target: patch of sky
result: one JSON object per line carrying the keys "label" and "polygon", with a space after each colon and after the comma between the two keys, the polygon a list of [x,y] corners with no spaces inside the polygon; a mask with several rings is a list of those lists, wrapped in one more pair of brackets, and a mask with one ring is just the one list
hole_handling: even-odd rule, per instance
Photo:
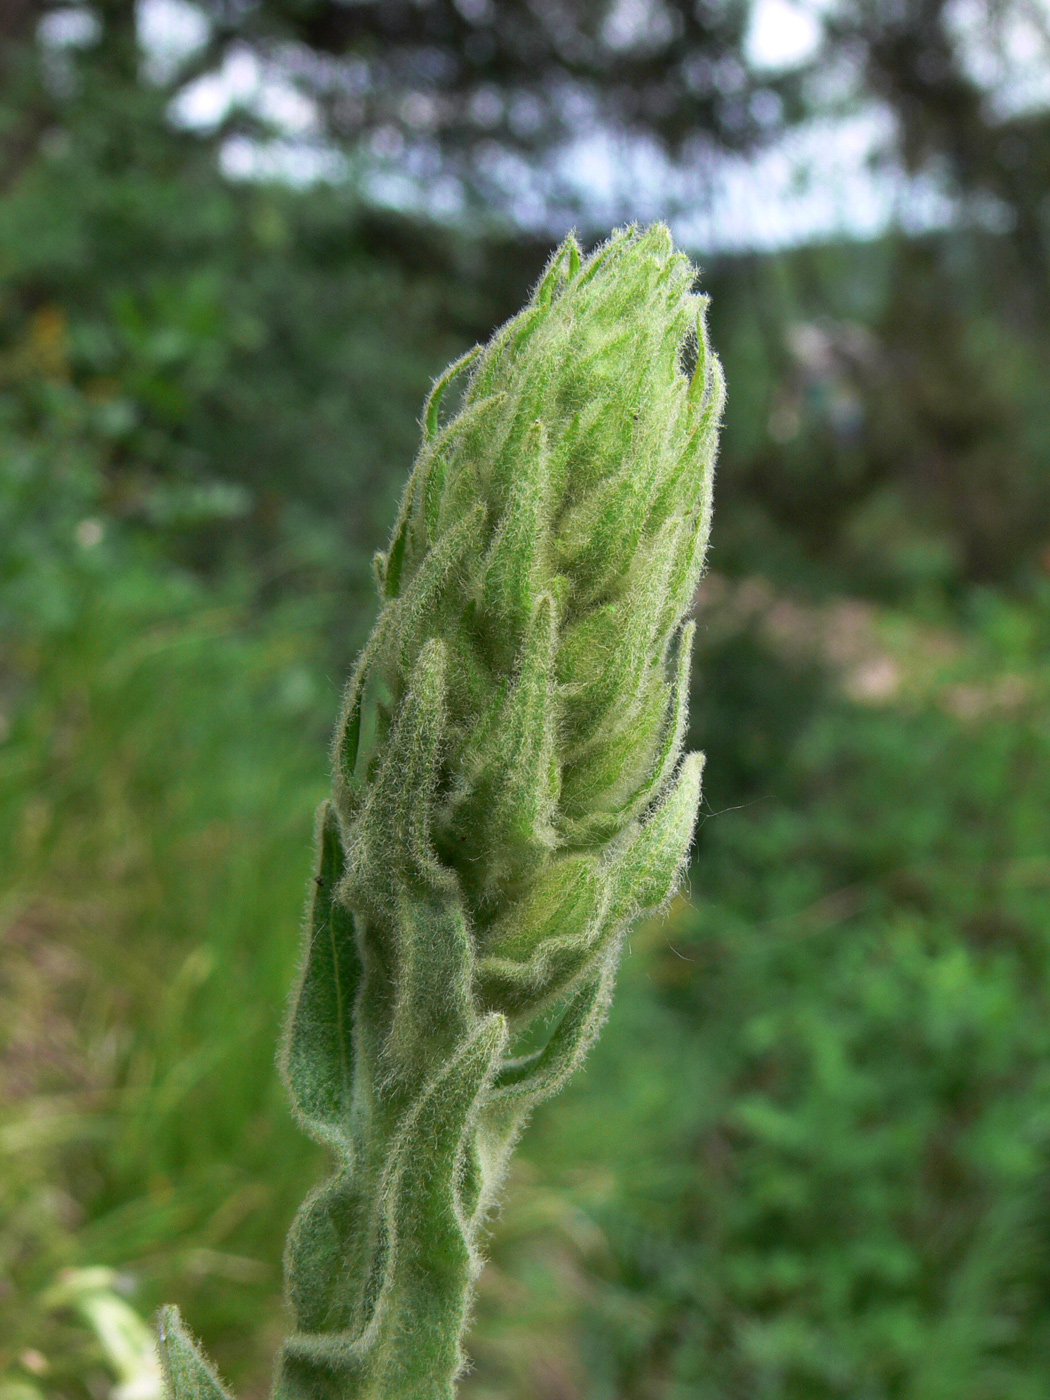
{"label": "patch of sky", "polygon": [[87,6],[71,5],[49,10],[40,20],[37,31],[40,42],[48,49],[56,49],[88,47],[97,40],[101,32],[98,18]]}
{"label": "patch of sky", "polygon": [[175,79],[185,63],[207,43],[210,31],[209,22],[203,11],[189,0],[139,0],[136,10],[136,21],[139,39],[143,51],[145,72],[150,81],[163,85]]}
{"label": "patch of sky", "polygon": [[1028,0],[1022,5],[1007,6],[989,5],[981,0],[950,0],[947,11],[951,31],[970,76],[985,92],[993,114],[1003,120],[1050,106],[1050,0]]}
{"label": "patch of sky", "polygon": [[[964,213],[995,225],[995,208],[961,210],[936,171],[909,177],[894,159],[894,119],[885,107],[850,103],[856,76],[845,68],[815,67],[813,82],[828,105],[844,112],[796,127],[750,157],[728,156],[699,140],[674,164],[649,140],[618,135],[602,125],[580,90],[562,94],[578,135],[551,156],[542,169],[492,143],[478,158],[478,169],[508,219],[527,230],[558,235],[571,220],[586,228],[606,227],[628,219],[668,218],[681,242],[701,252],[774,248],[838,237],[871,238],[892,225],[911,232],[943,226]],[[245,45],[228,50],[221,65],[178,88],[170,110],[175,123],[204,131],[215,130],[233,110],[247,111],[272,135],[231,137],[222,147],[222,167],[231,179],[281,181],[296,185],[356,178],[366,197],[378,204],[454,221],[466,207],[463,189],[441,166],[429,134],[432,99],[424,93],[410,95],[402,126],[382,126],[352,158],[325,140],[314,93],[337,88],[344,103],[370,82],[365,64],[321,59],[292,50],[266,61]],[[953,32],[973,76],[985,89],[993,112],[1001,116],[1050,104],[1050,0],[1029,0],[1007,24],[981,0],[950,0]],[[836,0],[756,0],[744,52],[754,72],[775,73],[805,66],[819,56],[824,20]],[[147,74],[155,81],[175,84],[181,67],[208,40],[208,20],[193,0],[138,0],[139,31]],[[675,18],[658,0],[615,0],[606,23],[605,40],[616,49],[643,49],[656,34],[664,41]],[[50,14],[54,43],[85,43],[82,8],[73,7]],[[781,116],[774,92],[758,92],[752,116],[772,130]],[[475,119],[484,126],[483,103],[500,95],[481,93]],[[455,0],[465,10],[490,0]]]}

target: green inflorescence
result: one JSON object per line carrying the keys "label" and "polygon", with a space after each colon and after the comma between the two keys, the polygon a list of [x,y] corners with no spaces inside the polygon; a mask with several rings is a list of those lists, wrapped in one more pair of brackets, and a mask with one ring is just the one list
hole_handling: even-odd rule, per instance
{"label": "green inflorescence", "polygon": [[[305,1201],[288,1237],[285,1272],[295,1327],[278,1356],[276,1400],[446,1400],[453,1392],[483,1231],[513,1145],[531,1109],[562,1085],[595,1039],[609,1002],[621,943],[631,920],[671,898],[692,837],[703,760],[682,752],[692,624],[685,622],[704,559],[723,382],[708,347],[693,266],[659,227],[620,231],[585,260],[572,237],[557,250],[526,309],[439,378],[424,410],[423,440],[388,551],[375,559],[382,611],[350,681],[334,750],[334,796],[319,813],[319,853],[303,965],[281,1060],[293,1106],[306,1131],[333,1150],[337,1172]],[[161,1315],[161,1350],[172,1400],[217,1400],[226,1393],[171,1308]],[[463,385],[459,410],[442,421],[442,397],[455,382]],[[523,1036],[552,1025],[539,1048],[522,1054]]]}

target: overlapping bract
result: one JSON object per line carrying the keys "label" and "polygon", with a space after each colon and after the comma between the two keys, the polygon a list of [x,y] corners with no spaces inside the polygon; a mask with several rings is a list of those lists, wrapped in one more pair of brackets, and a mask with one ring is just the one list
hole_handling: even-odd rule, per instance
{"label": "overlapping bract", "polygon": [[[447,1400],[461,1362],[460,1339],[479,1262],[477,1237],[527,1111],[559,1087],[589,1047],[606,1012],[622,935],[633,918],[671,896],[691,839],[700,783],[700,755],[682,756],[691,627],[683,625],[703,564],[722,385],[717,361],[709,354],[693,268],[661,227],[622,231],[585,261],[572,238],[557,251],[527,308],[438,381],[425,409],[424,436],[389,549],[375,561],[383,610],[352,678],[336,740],[334,797],[320,817],[319,860],[304,965],[283,1060],[292,1101],[306,1129],[336,1153],[338,1172],[306,1201],[290,1234],[286,1265],[297,1329],[283,1349],[274,1390],[282,1400]],[[167,1355],[176,1400],[213,1399],[215,1384],[176,1320],[169,1317]],[[528,1056],[515,1054],[515,1040],[543,1012],[558,1018],[546,1044]],[[443,395],[460,383],[460,406],[443,421]]]}

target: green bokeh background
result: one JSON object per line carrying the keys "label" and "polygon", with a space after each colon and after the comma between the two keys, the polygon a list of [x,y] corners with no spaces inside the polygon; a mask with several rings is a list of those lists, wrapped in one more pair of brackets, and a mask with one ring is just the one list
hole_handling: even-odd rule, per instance
{"label": "green bokeh background", "polygon": [[[632,936],[613,1015],[583,1075],[530,1126],[492,1232],[463,1395],[484,1400],[1043,1400],[1050,1383],[1050,340],[996,231],[981,227],[700,260],[730,388],[709,576],[699,597],[692,742],[708,751],[706,795],[688,886],[667,917]],[[5,178],[0,214],[0,1394],[7,1400],[107,1400],[119,1378],[96,1330],[61,1300],[66,1270],[108,1266],[114,1292],[141,1316],[176,1300],[245,1400],[263,1396],[281,1323],[280,1256],[287,1223],[324,1164],[292,1123],[273,1069],[341,682],[374,614],[368,559],[384,538],[418,435],[416,416],[433,374],[517,307],[548,252],[545,239],[416,223],[338,188],[227,183],[206,144],[171,129],[148,86],[86,79],[64,118]],[[12,81],[3,115],[7,133],[26,115]]]}

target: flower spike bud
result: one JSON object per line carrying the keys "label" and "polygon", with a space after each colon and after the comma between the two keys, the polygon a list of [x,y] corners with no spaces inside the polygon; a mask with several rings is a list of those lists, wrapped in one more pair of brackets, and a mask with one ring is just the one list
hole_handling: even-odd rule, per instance
{"label": "flower spike bud", "polygon": [[[333,796],[318,820],[319,853],[298,984],[280,1063],[301,1126],[334,1154],[336,1173],[306,1200],[289,1235],[285,1267],[294,1328],[279,1356],[273,1400],[451,1400],[480,1252],[479,1241],[513,1146],[531,1109],[563,1084],[596,1038],[608,1007],[621,944],[632,919],[663,907],[676,891],[693,834],[703,760],[683,753],[692,624],[686,621],[705,558],[722,384],[692,266],[662,226],[622,229],[587,258],[571,237],[553,255],[526,308],[438,378],[422,412],[422,442],[389,545],[374,561],[381,611],[352,677],[335,739]],[[174,1311],[166,1311],[160,1336],[170,1400],[226,1400],[224,1390]],[[557,1024],[536,1050],[537,1023],[546,1015]]]}

